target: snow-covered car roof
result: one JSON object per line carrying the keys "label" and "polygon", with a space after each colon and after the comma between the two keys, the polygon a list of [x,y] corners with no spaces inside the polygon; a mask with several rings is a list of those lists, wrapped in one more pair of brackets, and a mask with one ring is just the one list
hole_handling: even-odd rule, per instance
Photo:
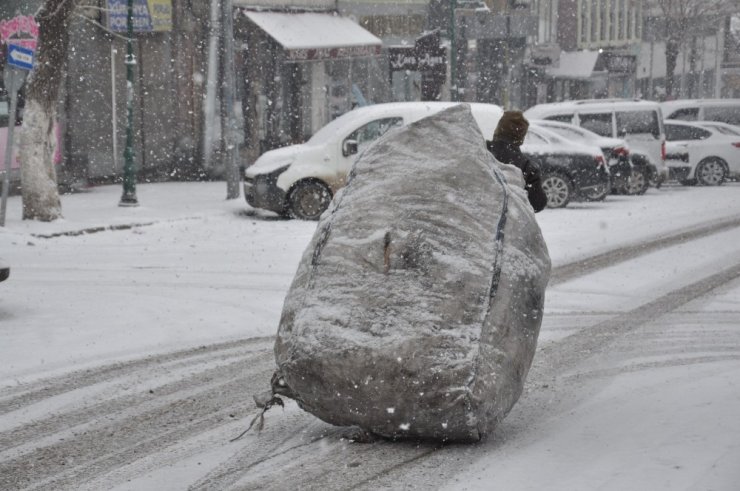
{"label": "snow-covered car roof", "polygon": [[524,112],[527,118],[537,119],[546,117],[550,115],[572,113],[577,111],[586,112],[597,110],[642,110],[661,109],[657,102],[633,99],[591,99],[538,104]]}
{"label": "snow-covered car roof", "polygon": [[619,146],[628,147],[627,142],[623,139],[602,136],[585,128],[570,123],[548,120],[531,120],[530,122],[550,130],[567,139],[576,136],[576,141],[583,142],[589,142],[601,147],[615,147]]}
{"label": "snow-covered car roof", "polygon": [[543,126],[539,125],[537,121],[530,121],[530,127],[521,148],[523,152],[543,154],[586,154],[592,156],[602,156],[602,151],[597,145],[584,143],[568,139]]}
{"label": "snow-covered car roof", "polygon": [[740,99],[682,99],[678,100],[660,102],[660,106],[666,113],[674,111],[677,109],[708,106],[740,106]]}
{"label": "snow-covered car roof", "polygon": [[[356,108],[340,116],[318,130],[306,143],[310,145],[327,141],[336,136],[336,132],[342,128],[357,127],[374,120],[386,117],[397,117],[401,115],[411,121],[415,121],[461,103],[457,102],[425,101],[415,101],[411,102],[399,102],[375,104]],[[503,111],[500,107],[492,104],[478,103],[467,103],[471,108],[473,115],[479,123],[481,130],[485,137],[490,137]],[[488,114],[491,121],[481,121],[480,114]]]}

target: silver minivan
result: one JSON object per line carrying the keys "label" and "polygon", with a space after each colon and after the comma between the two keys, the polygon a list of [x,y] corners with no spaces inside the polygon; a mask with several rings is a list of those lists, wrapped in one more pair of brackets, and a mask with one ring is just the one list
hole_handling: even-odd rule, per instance
{"label": "silver minivan", "polygon": [[630,186],[643,193],[649,181],[659,186],[668,176],[668,169],[665,162],[665,136],[662,113],[658,103],[649,101],[622,99],[596,99],[571,101],[555,103],[539,104],[525,111],[525,116],[530,119],[541,119],[571,123],[606,137],[621,138],[627,141],[632,153],[633,167]]}

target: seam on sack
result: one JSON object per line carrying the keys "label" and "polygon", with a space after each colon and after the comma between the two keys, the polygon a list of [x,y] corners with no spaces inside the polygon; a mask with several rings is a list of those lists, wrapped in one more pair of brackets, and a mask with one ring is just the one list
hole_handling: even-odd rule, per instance
{"label": "seam on sack", "polygon": [[[489,318],[499,283],[502,270],[503,244],[505,234],[504,229],[507,219],[509,194],[505,177],[498,168],[492,167],[493,175],[501,185],[503,190],[503,196],[501,212],[496,228],[496,232],[494,238],[495,252],[493,273],[491,277],[491,283],[488,296],[489,300],[483,321]],[[471,398],[472,390],[472,385],[476,379],[479,367],[480,351],[480,338],[479,341],[479,347],[473,364],[473,368],[466,384],[469,390],[466,396],[466,404],[472,413],[472,402]],[[482,430],[477,426],[478,422],[476,422],[476,429],[479,435],[483,434]]]}

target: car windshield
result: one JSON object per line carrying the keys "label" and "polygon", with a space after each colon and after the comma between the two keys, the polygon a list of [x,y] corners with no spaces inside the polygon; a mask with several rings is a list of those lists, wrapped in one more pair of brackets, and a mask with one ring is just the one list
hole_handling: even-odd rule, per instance
{"label": "car windshield", "polygon": [[618,135],[649,134],[656,138],[660,138],[661,129],[657,111],[651,110],[645,111],[620,111],[616,112]]}

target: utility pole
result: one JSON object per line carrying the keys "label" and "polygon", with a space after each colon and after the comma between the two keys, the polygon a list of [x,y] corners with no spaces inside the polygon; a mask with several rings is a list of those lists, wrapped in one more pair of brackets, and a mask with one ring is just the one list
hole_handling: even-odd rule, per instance
{"label": "utility pole", "polygon": [[221,0],[223,30],[222,30],[224,54],[222,59],[224,64],[222,72],[224,77],[222,94],[226,110],[226,126],[223,130],[225,157],[224,166],[227,184],[227,194],[226,199],[234,199],[239,197],[239,180],[237,125],[235,111],[236,92],[235,88],[236,82],[235,69],[233,27],[233,9],[231,0]]}
{"label": "utility pole", "polygon": [[9,182],[13,159],[14,135],[14,131],[16,119],[17,103],[17,94],[20,89],[22,84],[26,77],[26,73],[20,73],[14,68],[6,66],[5,75],[5,86],[10,98],[10,102],[6,144],[4,160],[4,170],[2,184],[2,195],[0,199],[0,227],[4,227],[6,214],[7,203],[7,199],[9,192]]}
{"label": "utility pole", "polygon": [[126,145],[124,153],[123,193],[118,206],[138,206],[138,202],[136,194],[136,182],[134,164],[133,135],[133,109],[134,87],[134,68],[136,61],[133,51],[133,0],[128,0],[127,5],[127,54],[125,59],[127,78],[127,88],[126,92],[127,102],[127,116]]}
{"label": "utility pole", "polygon": [[719,27],[716,33],[715,44],[715,65],[714,69],[715,73],[714,86],[714,91],[713,95],[716,99],[721,97],[721,64],[724,53],[724,42],[721,46],[721,42],[724,38],[724,20],[723,25]]}
{"label": "utility pole", "polygon": [[457,2],[457,0],[450,0],[450,13],[449,26],[450,48],[450,95],[451,101],[456,102],[458,99],[457,74],[457,54],[455,17],[455,13]]}

